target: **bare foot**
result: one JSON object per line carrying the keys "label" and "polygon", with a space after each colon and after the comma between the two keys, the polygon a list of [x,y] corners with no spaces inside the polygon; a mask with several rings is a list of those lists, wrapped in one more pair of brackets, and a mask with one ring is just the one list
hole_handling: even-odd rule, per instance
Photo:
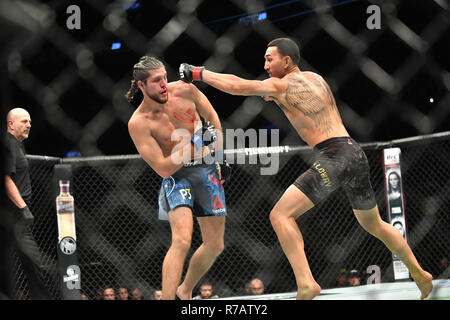
{"label": "bare foot", "polygon": [[419,275],[421,276],[413,277],[413,278],[421,292],[421,296],[420,299],[422,300],[428,297],[428,296],[431,292],[433,288],[433,286],[432,282],[433,278],[431,274],[425,271],[424,271]]}
{"label": "bare foot", "polygon": [[181,300],[192,300],[192,291],[189,292],[184,290],[183,285],[180,285],[177,289],[176,293],[177,297]]}
{"label": "bare foot", "polygon": [[296,299],[299,300],[311,300],[319,294],[321,290],[321,288],[318,284],[314,282],[311,286],[302,287],[300,288],[299,286]]}

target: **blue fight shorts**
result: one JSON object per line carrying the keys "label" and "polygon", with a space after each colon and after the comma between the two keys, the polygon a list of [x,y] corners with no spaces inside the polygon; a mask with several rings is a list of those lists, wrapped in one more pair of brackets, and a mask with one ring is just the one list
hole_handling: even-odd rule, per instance
{"label": "blue fight shorts", "polygon": [[[183,206],[189,207],[194,213],[195,217],[214,216],[227,216],[224,189],[219,177],[215,164],[202,164],[189,167],[183,167],[170,177],[163,179],[159,195],[159,210],[158,215],[160,220],[168,220],[168,212],[178,207]],[[202,208],[202,212],[194,212],[194,201]]]}

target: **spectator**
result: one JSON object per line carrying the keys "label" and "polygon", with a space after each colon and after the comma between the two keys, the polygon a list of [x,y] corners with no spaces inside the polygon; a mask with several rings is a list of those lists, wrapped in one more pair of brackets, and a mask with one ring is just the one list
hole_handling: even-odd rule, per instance
{"label": "spectator", "polygon": [[118,288],[118,296],[119,300],[131,300],[129,294],[128,289],[124,286],[122,286]]}
{"label": "spectator", "polygon": [[440,266],[438,278],[442,279],[446,279],[450,277],[450,270],[449,263],[447,257],[442,257],[440,261]]}
{"label": "spectator", "polygon": [[107,287],[103,290],[103,300],[116,300],[115,291],[111,286]]}
{"label": "spectator", "polygon": [[348,280],[348,284],[351,286],[359,286],[361,281],[361,278],[359,274],[358,270],[351,270],[349,274]]}
{"label": "spectator", "polygon": [[249,293],[252,295],[259,295],[264,293],[264,285],[262,280],[258,278],[253,278],[249,283]]}
{"label": "spectator", "polygon": [[135,287],[131,292],[131,297],[132,299],[130,300],[145,300],[143,296],[142,290],[138,287]]}
{"label": "spectator", "polygon": [[152,297],[152,300],[161,300],[162,296],[162,290],[160,289],[156,289],[158,290],[154,290]]}
{"label": "spectator", "polygon": [[98,288],[96,291],[95,296],[95,300],[103,300],[103,291],[105,291],[101,288]]}
{"label": "spectator", "polygon": [[218,298],[217,294],[213,296],[213,287],[211,283],[207,281],[206,281],[202,283],[199,288],[199,295],[195,296],[193,299],[197,300],[198,299],[205,299]]}
{"label": "spectator", "polygon": [[348,278],[348,274],[346,269],[341,269],[338,277],[336,283],[336,287],[344,287],[349,285]]}
{"label": "spectator", "polygon": [[84,292],[81,292],[81,300],[89,300],[89,299],[88,295]]}

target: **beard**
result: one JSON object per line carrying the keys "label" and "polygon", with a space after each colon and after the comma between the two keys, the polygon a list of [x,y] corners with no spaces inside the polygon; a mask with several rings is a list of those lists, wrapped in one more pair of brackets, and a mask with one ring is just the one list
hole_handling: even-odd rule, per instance
{"label": "beard", "polygon": [[145,93],[147,97],[156,102],[161,104],[165,104],[168,100],[168,96],[167,96],[164,98],[160,97],[160,95],[158,93],[154,94],[150,94],[147,92]]}
{"label": "beard", "polygon": [[159,103],[164,104],[168,101],[168,97],[162,98],[156,96],[152,97],[150,96],[151,99]]}

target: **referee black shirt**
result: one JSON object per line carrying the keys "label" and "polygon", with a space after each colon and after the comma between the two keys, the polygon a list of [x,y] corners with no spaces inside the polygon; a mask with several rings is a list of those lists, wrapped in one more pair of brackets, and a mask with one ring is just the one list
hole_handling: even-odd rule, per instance
{"label": "referee black shirt", "polygon": [[23,143],[18,141],[13,135],[8,132],[6,134],[5,148],[6,150],[5,163],[5,173],[9,175],[16,185],[22,197],[26,203],[29,203],[31,198],[31,185],[29,173],[29,164],[26,158],[26,154],[25,149]]}

